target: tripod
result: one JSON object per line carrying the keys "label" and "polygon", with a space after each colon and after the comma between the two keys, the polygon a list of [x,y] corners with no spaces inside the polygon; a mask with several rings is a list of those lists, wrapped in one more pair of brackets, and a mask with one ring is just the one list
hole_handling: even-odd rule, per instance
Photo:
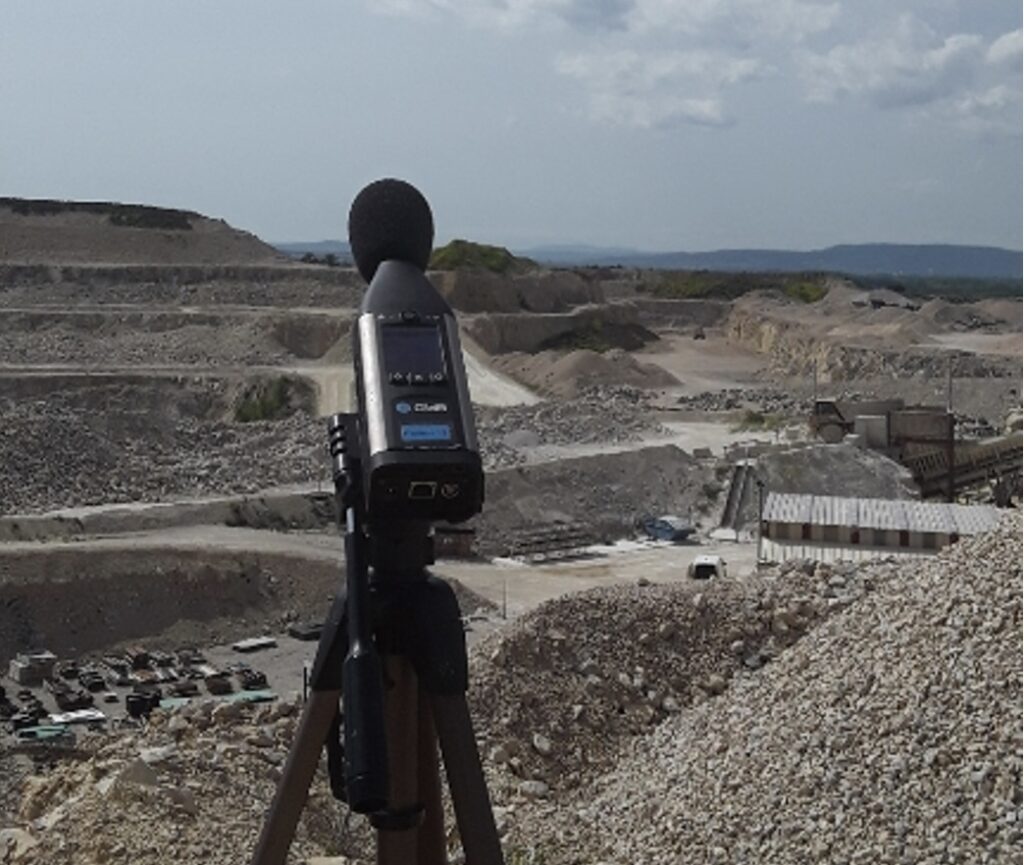
{"label": "tripod", "polygon": [[[467,656],[458,603],[450,586],[424,571],[433,558],[428,523],[410,521],[396,525],[373,523],[368,537],[364,530],[358,417],[340,413],[330,418],[328,430],[339,516],[343,518],[346,559],[346,582],[337,593],[321,636],[311,676],[311,694],[303,710],[273,802],[267,815],[250,865],[283,865],[325,744],[332,792],[359,813],[367,813],[377,833],[377,860],[380,865],[446,865],[447,859],[437,752],[439,743],[467,865],[502,865],[503,858],[465,697],[468,686]],[[339,700],[344,692],[344,717],[339,713]]]}

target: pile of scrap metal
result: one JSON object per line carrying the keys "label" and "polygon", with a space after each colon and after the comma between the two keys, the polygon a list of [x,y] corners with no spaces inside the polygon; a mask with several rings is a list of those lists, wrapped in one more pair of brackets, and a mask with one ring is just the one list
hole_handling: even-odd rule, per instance
{"label": "pile of scrap metal", "polygon": [[[0,688],[0,717],[20,739],[42,739],[55,737],[60,730],[76,724],[98,725],[108,720],[103,712],[93,706],[96,702],[121,703],[122,696],[114,688],[129,689],[122,695],[128,718],[143,718],[166,701],[174,703],[199,696],[201,684],[210,695],[223,698],[236,696],[250,700],[273,699],[277,696],[267,690],[267,675],[242,662],[232,663],[223,668],[210,664],[202,654],[193,648],[183,648],[174,653],[149,651],[141,647],[133,647],[122,653],[109,653],[91,662],[68,660],[59,662],[51,652],[38,652],[19,655],[10,665],[10,677],[19,688],[17,706]],[[38,694],[33,694],[32,687],[41,687],[56,706],[57,712],[51,715]],[[267,638],[260,638],[255,648],[264,648]]]}

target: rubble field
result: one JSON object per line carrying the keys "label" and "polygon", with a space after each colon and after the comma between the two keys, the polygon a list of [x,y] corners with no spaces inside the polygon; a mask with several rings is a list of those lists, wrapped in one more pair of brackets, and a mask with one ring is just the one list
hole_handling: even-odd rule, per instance
{"label": "rubble field", "polygon": [[[751,579],[672,587],[648,584],[570,595],[541,606],[473,648],[470,700],[507,859],[548,863],[727,862],[989,862],[1021,861],[1021,519],[1012,516],[997,531],[959,543],[928,562],[831,567],[798,562]],[[294,732],[298,708],[293,697],[262,709],[200,701],[176,710],[155,712],[140,728],[81,737],[70,759],[38,761],[21,782],[16,825],[1,831],[9,860],[20,865],[115,862],[246,862]],[[341,855],[356,863],[373,861],[365,820],[346,817],[317,777],[289,861],[298,863],[313,855]]]}
{"label": "rubble field", "polygon": [[[901,865],[1021,862],[1021,525],[1018,513],[993,533],[962,541],[930,560],[830,566],[797,561],[721,579],[660,584],[614,573],[601,588],[555,597],[521,594],[518,619],[482,622],[471,635],[471,707],[508,865],[676,863]],[[0,213],[16,241],[0,272],[0,661],[31,648],[87,657],[143,640],[157,650],[210,646],[320,618],[336,587],[342,558],[331,506],[323,417],[346,403],[351,363],[349,330],[364,287],[354,269],[289,263],[257,239],[195,215],[194,250],[185,234],[122,226],[80,208],[64,215]],[[482,398],[501,406],[476,406],[488,505],[473,523],[478,553],[503,556],[532,531],[556,526],[601,541],[632,537],[642,515],[677,514],[699,528],[697,551],[708,552],[734,463],[712,456],[761,419],[760,468],[779,487],[820,493],[913,496],[909,480],[882,457],[838,445],[790,451],[773,429],[801,438],[812,399],[862,396],[945,405],[950,374],[959,433],[980,438],[1019,422],[1021,305],[1015,301],[909,303],[830,278],[820,301],[801,304],[773,289],[726,299],[654,299],[639,271],[540,271],[508,277],[467,272],[431,275],[458,312]],[[200,864],[246,863],[295,731],[302,700],[283,686],[278,700],[261,708],[205,698],[60,740],[0,747],[0,865]],[[289,862],[329,855],[360,864],[374,860],[368,824],[331,799],[321,766]],[[552,568],[529,575],[548,588],[575,582]],[[711,432],[670,443],[680,427],[704,421]],[[452,862],[463,861],[453,833]]]}

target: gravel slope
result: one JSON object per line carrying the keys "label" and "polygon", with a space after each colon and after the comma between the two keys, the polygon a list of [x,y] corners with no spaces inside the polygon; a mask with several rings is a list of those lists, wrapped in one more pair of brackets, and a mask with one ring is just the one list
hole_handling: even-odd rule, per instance
{"label": "gravel slope", "polygon": [[[966,542],[929,562],[853,569],[791,568],[745,587],[736,581],[674,592],[661,585],[567,596],[539,609],[474,650],[472,704],[508,861],[519,863],[933,863],[1009,863],[1021,861],[1021,521],[1014,515],[998,531]],[[13,830],[0,828],[0,846],[19,844],[18,865],[124,861],[189,865],[246,862],[295,728],[294,708],[286,703],[256,711],[206,703],[155,716],[146,728],[80,740],[75,759],[41,766],[21,788],[22,800]],[[346,821],[320,778],[315,783],[290,862],[319,853],[342,853],[357,862],[372,861],[364,820]]]}
{"label": "gravel slope", "polygon": [[636,742],[613,770],[558,807],[532,813],[519,827],[521,843],[544,852],[544,862],[707,863],[967,863],[1021,862],[1021,522],[1017,515],[996,532],[961,544],[932,561],[905,566],[883,565],[874,568],[874,590],[809,634],[757,676],[735,680],[721,696],[667,721],[650,737]]}

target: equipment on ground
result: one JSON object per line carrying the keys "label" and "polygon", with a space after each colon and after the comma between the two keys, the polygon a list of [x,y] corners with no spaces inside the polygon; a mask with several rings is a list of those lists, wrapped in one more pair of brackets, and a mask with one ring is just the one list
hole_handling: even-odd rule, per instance
{"label": "equipment on ground", "polygon": [[641,527],[646,535],[651,539],[681,543],[689,539],[696,531],[696,527],[689,521],[675,515],[663,515],[658,517],[646,516],[641,519]]}
{"label": "equipment on ground", "polygon": [[694,579],[708,579],[714,577],[723,578],[727,576],[727,564],[719,555],[699,555],[688,566],[687,572],[688,576]]}
{"label": "equipment on ground", "polygon": [[479,512],[483,501],[483,476],[456,323],[451,309],[423,274],[434,242],[431,209],[417,190],[402,181],[386,180],[369,185],[354,201],[349,218],[350,245],[359,271],[369,283],[353,335],[358,412],[330,417],[328,435],[339,521],[344,534],[346,575],[324,624],[310,680],[312,688],[252,859],[253,865],[283,865],[324,745],[332,792],[355,812],[367,814],[377,833],[377,861],[386,865],[448,865],[437,756],[439,742],[466,862],[476,865],[501,865],[503,859],[465,697],[468,684],[468,664],[459,606],[451,587],[424,570],[433,560],[431,522],[459,522]]}

